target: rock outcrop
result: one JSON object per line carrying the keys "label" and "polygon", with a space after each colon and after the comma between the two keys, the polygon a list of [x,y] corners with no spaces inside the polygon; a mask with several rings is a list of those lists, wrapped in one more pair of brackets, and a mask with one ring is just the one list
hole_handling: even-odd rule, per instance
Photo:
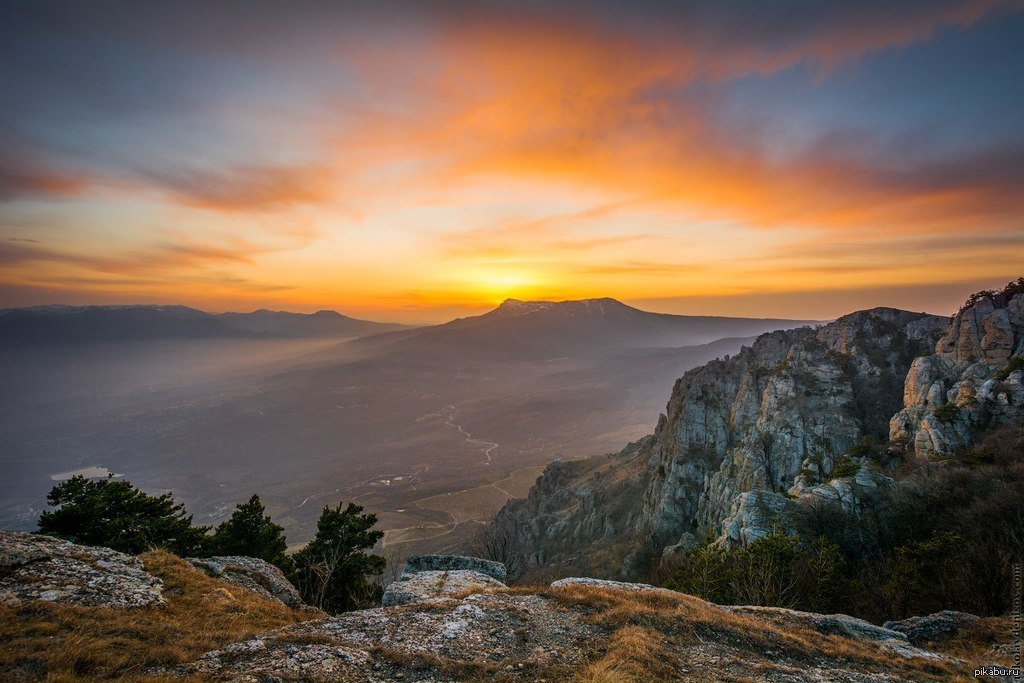
{"label": "rock outcrop", "polygon": [[656,561],[669,547],[684,547],[710,534],[728,542],[750,540],[771,531],[779,515],[794,505],[827,498],[856,511],[877,487],[886,485],[885,467],[897,464],[872,445],[886,441],[890,418],[903,404],[903,379],[915,358],[935,346],[949,323],[946,318],[879,307],[845,316],[826,326],[768,333],[735,356],[717,360],[690,371],[678,380],[653,436],[627,447],[622,453],[579,463],[552,463],[525,500],[511,502],[499,513],[498,522],[515,527],[534,564],[553,566],[558,573],[575,570],[602,576],[632,579],[645,563]]}
{"label": "rock outcrop", "polygon": [[[557,582],[538,594],[499,592],[354,612],[289,626],[209,653],[172,673],[238,681],[448,681],[473,680],[513,681],[572,680],[603,657],[619,671],[636,672],[641,680],[688,680],[710,676],[717,680],[804,681],[887,681],[950,680],[958,673],[956,660],[912,646],[904,634],[841,615],[821,615],[777,609],[745,607],[724,608],[667,589],[575,577]],[[630,623],[630,614],[638,617],[646,628]]]}
{"label": "rock outcrop", "polygon": [[387,586],[382,598],[382,606],[391,606],[444,598],[460,597],[469,593],[504,588],[507,572],[504,564],[480,558],[455,555],[418,555],[409,557],[399,578]]}
{"label": "rock outcrop", "polygon": [[1012,284],[1005,292],[978,295],[955,315],[931,354],[916,358],[906,377],[903,408],[890,421],[890,439],[895,443],[903,444],[919,458],[932,459],[950,455],[973,444],[979,432],[1024,420],[1024,292],[1015,292]]}
{"label": "rock outcrop", "polygon": [[107,548],[82,546],[53,537],[0,530],[0,604],[11,606],[24,602],[38,600],[90,607],[135,608],[164,604],[162,581],[146,572],[140,559]]}
{"label": "rock outcrop", "polygon": [[920,646],[926,646],[930,643],[955,636],[965,627],[979,620],[979,616],[957,611],[945,610],[934,614],[922,616],[917,616],[897,621],[890,621],[883,624],[884,628],[904,633],[911,643]]}
{"label": "rock outcrop", "polygon": [[403,573],[398,579],[387,586],[382,599],[382,606],[391,606],[442,598],[448,598],[486,589],[506,588],[504,584],[485,574],[471,570],[453,570],[449,571],[427,571],[412,573]]}
{"label": "rock outcrop", "polygon": [[414,555],[407,558],[404,570],[405,573],[415,573],[427,571],[441,571],[468,570],[486,575],[499,582],[504,583],[507,579],[507,571],[505,565],[499,562],[473,557],[457,555],[430,554],[432,555]]}
{"label": "rock outcrop", "polygon": [[188,561],[195,567],[210,576],[242,587],[267,597],[279,600],[289,607],[298,608],[303,604],[299,592],[288,580],[279,568],[261,559],[243,556],[217,556],[208,558],[189,558]]}

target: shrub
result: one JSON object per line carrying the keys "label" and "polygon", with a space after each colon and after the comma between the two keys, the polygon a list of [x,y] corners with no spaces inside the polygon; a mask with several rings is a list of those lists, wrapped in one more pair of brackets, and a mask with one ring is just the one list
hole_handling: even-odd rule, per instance
{"label": "shrub", "polygon": [[951,403],[947,403],[942,406],[934,410],[933,413],[940,421],[948,424],[954,422],[960,414],[960,408],[955,404]]}
{"label": "shrub", "polygon": [[362,514],[363,507],[350,502],[345,508],[340,502],[335,508],[324,507],[317,524],[317,531],[313,540],[294,556],[295,567],[294,582],[307,603],[333,613],[362,608],[379,602],[382,590],[379,586],[367,580],[367,576],[381,574],[386,566],[386,558],[362,552],[373,547],[385,534],[372,529],[378,520],[375,514]]}
{"label": "shrub", "polygon": [[109,547],[127,553],[136,554],[154,547],[161,547],[180,555],[186,555],[200,548],[209,527],[192,527],[192,515],[186,513],[183,505],[174,503],[171,492],[154,497],[145,493],[126,481],[113,479],[91,480],[81,476],[76,476],[52,488],[47,497],[48,503],[57,509],[43,512],[38,523],[38,532],[63,538],[80,544]]}
{"label": "shrub", "polygon": [[271,517],[265,514],[265,509],[258,495],[253,495],[248,502],[239,504],[230,518],[217,527],[206,545],[207,555],[241,555],[262,559],[288,572],[294,568],[291,558],[286,555],[287,545],[283,527],[272,522]]}

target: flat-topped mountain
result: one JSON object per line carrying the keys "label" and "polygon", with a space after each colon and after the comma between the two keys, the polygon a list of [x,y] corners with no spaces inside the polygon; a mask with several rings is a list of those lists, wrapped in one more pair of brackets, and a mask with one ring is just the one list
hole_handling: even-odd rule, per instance
{"label": "flat-topped mountain", "polygon": [[508,359],[575,357],[626,349],[695,346],[726,338],[752,337],[767,331],[817,324],[818,321],[675,315],[642,311],[611,298],[599,298],[556,302],[508,299],[496,308],[482,315],[457,319],[444,324],[395,334],[392,340],[396,350],[436,353],[454,352]]}

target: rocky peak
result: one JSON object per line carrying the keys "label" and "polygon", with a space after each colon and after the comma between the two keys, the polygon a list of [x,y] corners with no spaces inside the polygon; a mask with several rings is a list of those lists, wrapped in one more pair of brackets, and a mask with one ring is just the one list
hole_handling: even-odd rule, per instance
{"label": "rocky peak", "polygon": [[972,444],[977,433],[1024,419],[1024,290],[1024,284],[1019,280],[1000,292],[985,292],[974,295],[952,319],[934,347],[934,353],[916,358],[906,375],[902,408],[890,421],[889,440],[904,445],[919,458],[930,459],[949,455]]}
{"label": "rocky peak", "polygon": [[548,301],[525,301],[509,298],[501,303],[494,313],[513,316],[522,316],[546,313],[571,317],[603,317],[612,313],[626,313],[638,311],[614,299],[605,297],[601,298],[577,300],[570,300],[558,302]]}
{"label": "rocky peak", "polygon": [[892,414],[900,408],[903,396],[902,380],[914,358],[932,348],[947,326],[946,318],[885,307],[849,314],[827,325],[766,333],[739,353],[686,372],[677,382],[652,438],[623,452],[608,465],[549,468],[526,500],[510,504],[498,519],[517,528],[535,563],[562,565],[562,570],[606,572],[615,566],[622,578],[634,577],[641,555],[619,556],[623,547],[658,553],[669,547],[684,547],[710,533],[726,541],[751,539],[768,532],[773,511],[805,496],[823,496],[856,508],[863,493],[884,483],[884,463],[870,459],[864,444],[884,442]]}

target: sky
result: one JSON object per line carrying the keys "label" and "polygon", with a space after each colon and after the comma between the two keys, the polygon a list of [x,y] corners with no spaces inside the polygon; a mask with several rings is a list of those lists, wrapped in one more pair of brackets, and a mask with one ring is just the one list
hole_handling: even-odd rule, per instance
{"label": "sky", "polygon": [[648,310],[678,313],[825,319],[878,304],[948,314],[973,291],[1001,286],[1024,271],[1024,0],[592,2],[316,2],[3,0],[0,4],[0,305],[178,303],[208,310],[334,310],[369,319],[425,324],[480,312],[507,298],[558,300],[610,296]]}

